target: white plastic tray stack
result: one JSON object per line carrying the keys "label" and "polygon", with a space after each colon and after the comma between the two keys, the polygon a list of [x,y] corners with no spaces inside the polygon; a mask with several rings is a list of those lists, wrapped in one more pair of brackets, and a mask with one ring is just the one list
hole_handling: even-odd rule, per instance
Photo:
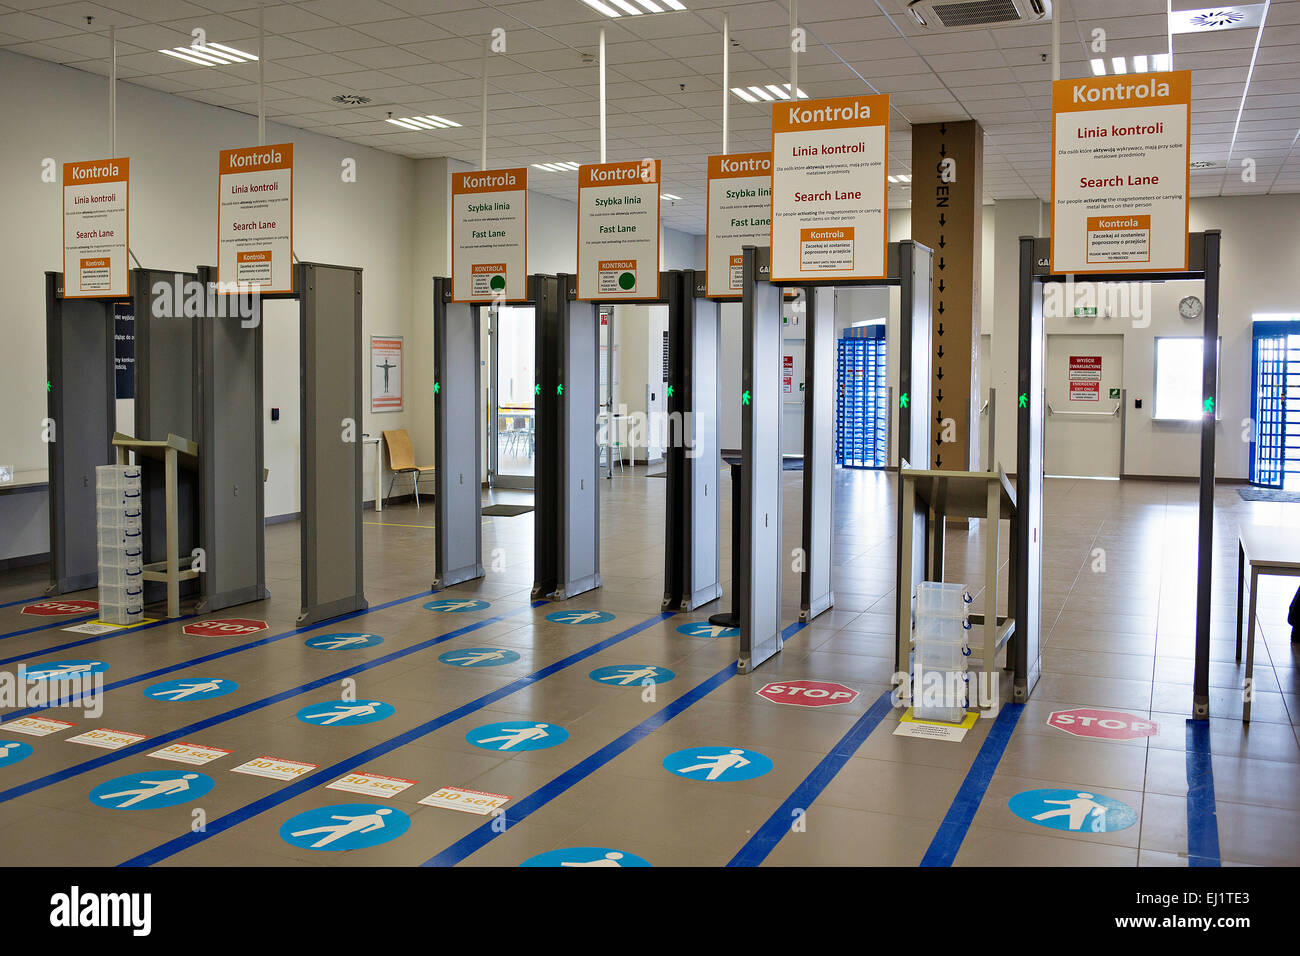
{"label": "white plastic tray stack", "polygon": [[123,625],[140,623],[143,619],[143,549],[140,468],[136,466],[104,465],[97,467],[98,579],[99,620],[105,623]]}
{"label": "white plastic tray stack", "polygon": [[968,609],[973,600],[963,583],[919,582],[916,589],[915,606],[914,668],[912,688],[913,716],[919,719],[958,723],[964,719],[968,695],[967,661],[970,656]]}

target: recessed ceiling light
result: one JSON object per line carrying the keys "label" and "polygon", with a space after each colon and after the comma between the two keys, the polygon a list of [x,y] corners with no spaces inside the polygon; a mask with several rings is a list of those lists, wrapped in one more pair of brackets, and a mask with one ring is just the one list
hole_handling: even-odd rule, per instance
{"label": "recessed ceiling light", "polygon": [[1122,57],[1113,57],[1111,61],[1112,69],[1114,74],[1118,75],[1127,73],[1127,68],[1125,59]]}
{"label": "recessed ceiling light", "polygon": [[[751,86],[747,88],[733,87],[730,91],[739,98],[747,102],[754,103],[762,101],[770,102],[789,99],[790,83],[781,85],[775,84],[766,84],[766,88],[758,86]],[[798,92],[800,99],[810,98],[808,94],[800,88]]]}
{"label": "recessed ceiling light", "polygon": [[[678,0],[635,0],[636,6],[629,0],[581,0],[585,5],[607,17],[616,18],[621,17],[624,13],[632,16],[639,16],[645,13],[662,13],[674,11],[683,11],[687,8]],[[670,8],[665,11],[664,6]]]}
{"label": "recessed ceiling light", "polygon": [[1095,58],[1089,61],[1091,70],[1094,76],[1105,76],[1108,72],[1116,75],[1129,73],[1162,72],[1169,71],[1170,61],[1168,53],[1157,53],[1148,55],[1140,54],[1127,58],[1120,56],[1111,58],[1109,71],[1105,59]]}
{"label": "recessed ceiling light", "polygon": [[1169,28],[1171,33],[1179,34],[1259,27],[1265,4],[1249,4],[1176,11],[1169,11]]}
{"label": "recessed ceiling light", "polygon": [[424,116],[407,117],[395,119],[390,117],[386,122],[412,130],[427,130],[460,127],[459,123],[434,115]]}
{"label": "recessed ceiling light", "polygon": [[217,43],[209,43],[201,46],[188,46],[159,50],[160,53],[198,65],[207,66],[215,66],[257,61],[258,57],[240,50]]}
{"label": "recessed ceiling light", "polygon": [[1090,60],[1090,66],[1094,76],[1104,76],[1106,73],[1106,65],[1104,60],[1099,58],[1094,58]]}
{"label": "recessed ceiling light", "polygon": [[667,193],[661,193],[661,199],[669,201],[680,201],[681,197],[673,194]]}
{"label": "recessed ceiling light", "polygon": [[542,169],[546,171],[557,172],[571,172],[579,170],[579,164],[575,162],[567,161],[561,162],[533,163],[534,168]]}

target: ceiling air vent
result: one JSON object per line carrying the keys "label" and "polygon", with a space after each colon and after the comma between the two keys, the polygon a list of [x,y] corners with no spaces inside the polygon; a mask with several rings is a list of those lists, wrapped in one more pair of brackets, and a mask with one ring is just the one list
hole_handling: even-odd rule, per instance
{"label": "ceiling air vent", "polygon": [[331,100],[342,105],[363,105],[371,102],[371,98],[367,96],[356,94],[339,94],[331,97]]}
{"label": "ceiling air vent", "polygon": [[913,0],[908,5],[908,12],[916,23],[927,30],[945,31],[968,30],[1036,22],[1047,18],[1051,11],[1050,0]]}

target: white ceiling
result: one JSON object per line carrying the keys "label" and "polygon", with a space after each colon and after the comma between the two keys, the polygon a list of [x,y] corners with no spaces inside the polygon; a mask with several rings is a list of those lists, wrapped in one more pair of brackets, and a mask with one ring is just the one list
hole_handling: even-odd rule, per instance
{"label": "white ceiling", "polygon": [[[599,27],[607,28],[608,159],[662,158],[665,190],[684,199],[663,209],[665,224],[697,234],[704,230],[705,156],[721,151],[721,28],[723,11],[731,13],[731,86],[789,82],[788,8],[783,0],[683,0],[689,11],[608,19],[575,0],[265,0],[266,114],[275,122],[413,157],[448,156],[478,166],[483,39],[497,26],[506,29],[507,52],[488,57],[489,165],[498,167],[567,160],[591,163],[599,158],[598,73],[582,56],[596,53]],[[1050,24],[968,32],[927,33],[902,15],[907,0],[801,0],[798,19],[808,32],[808,50],[799,57],[799,86],[814,97],[876,91],[892,94],[891,171],[911,172],[909,124],[977,118],[987,131],[984,177],[985,199],[1050,197]],[[1193,70],[1192,158],[1228,164],[1192,175],[1194,196],[1300,192],[1300,0],[1272,0],[1262,28],[1174,36],[1174,68]],[[109,71],[107,27],[116,26],[119,77],[124,81],[256,115],[258,65],[199,68],[155,51],[189,44],[194,27],[204,27],[209,40],[257,52],[257,0],[114,0],[56,3],[0,0],[0,48],[107,76]],[[1166,0],[1067,0],[1061,22],[1062,77],[1090,76],[1088,43],[1096,26],[1108,33],[1107,57],[1166,51]],[[770,107],[731,98],[731,151],[768,149]],[[392,116],[436,114],[463,124],[457,129],[411,132],[384,122]],[[533,189],[573,199],[577,175],[530,170]],[[364,106],[340,107],[331,96],[356,92],[373,99]],[[1256,182],[1240,182],[1241,160],[1256,160]],[[1172,0],[1174,10],[1204,7],[1208,0]],[[907,191],[891,189],[891,203],[907,205]]]}

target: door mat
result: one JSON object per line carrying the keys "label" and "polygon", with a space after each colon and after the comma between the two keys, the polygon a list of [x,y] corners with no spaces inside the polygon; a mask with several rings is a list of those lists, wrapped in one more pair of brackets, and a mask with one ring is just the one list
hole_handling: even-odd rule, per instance
{"label": "door mat", "polygon": [[1268,488],[1247,487],[1238,489],[1241,498],[1250,501],[1261,501],[1295,503],[1300,501],[1300,493]]}
{"label": "door mat", "polygon": [[481,514],[486,517],[512,517],[531,512],[534,510],[533,506],[517,505],[493,504],[482,508]]}

